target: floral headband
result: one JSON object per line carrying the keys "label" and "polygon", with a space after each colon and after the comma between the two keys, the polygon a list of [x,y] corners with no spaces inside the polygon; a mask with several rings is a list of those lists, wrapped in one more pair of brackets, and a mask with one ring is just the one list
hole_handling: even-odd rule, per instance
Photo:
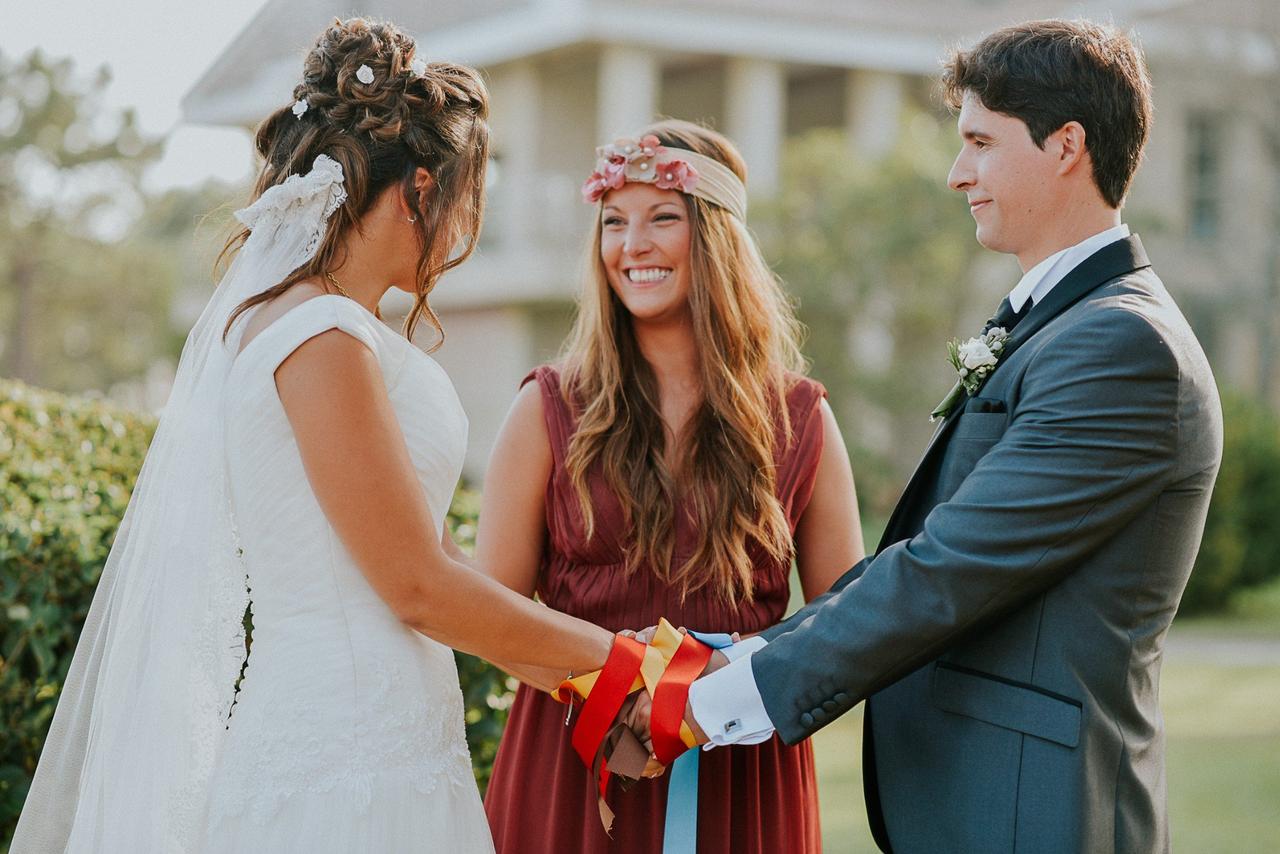
{"label": "floral headband", "polygon": [[686,149],[670,149],[661,145],[657,136],[650,134],[638,140],[624,138],[596,149],[597,165],[582,187],[583,201],[593,204],[599,201],[608,190],[621,188],[627,182],[651,183],[662,189],[672,189],[707,200],[727,210],[745,223],[747,204],[745,186],[735,173],[717,160]]}

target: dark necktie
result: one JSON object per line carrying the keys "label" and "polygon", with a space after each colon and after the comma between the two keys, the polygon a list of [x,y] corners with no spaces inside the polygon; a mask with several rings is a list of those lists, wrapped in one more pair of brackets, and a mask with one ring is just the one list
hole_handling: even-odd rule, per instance
{"label": "dark necktie", "polygon": [[1021,310],[1016,312],[1013,310],[1010,300],[1007,296],[1001,303],[995,315],[989,319],[984,327],[984,333],[994,327],[1001,327],[1007,332],[1011,332],[1018,322],[1028,314],[1032,307],[1033,302],[1030,298],[1025,301]]}

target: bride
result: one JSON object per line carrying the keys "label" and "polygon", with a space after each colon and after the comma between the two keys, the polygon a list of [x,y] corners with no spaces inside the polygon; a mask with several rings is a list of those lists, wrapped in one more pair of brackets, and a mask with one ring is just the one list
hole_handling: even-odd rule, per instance
{"label": "bride", "polygon": [[[466,258],[449,254],[460,243],[473,247],[481,219],[487,146],[487,93],[475,71],[416,59],[412,40],[393,26],[353,19],[332,24],[311,49],[292,104],[275,112],[258,131],[256,143],[264,161],[252,205],[237,214],[246,229],[227,245],[234,258],[185,346],[172,393],[103,573],[11,848],[11,852],[492,851],[488,830],[471,772],[452,646],[500,662],[541,685],[604,664],[614,638],[608,631],[532,602],[462,564],[442,525],[463,461],[467,422],[448,378],[433,360],[377,321],[377,304],[391,286],[415,296],[406,331],[423,318],[439,329],[426,297],[440,274]],[[252,602],[254,645],[242,679],[241,615]]]}

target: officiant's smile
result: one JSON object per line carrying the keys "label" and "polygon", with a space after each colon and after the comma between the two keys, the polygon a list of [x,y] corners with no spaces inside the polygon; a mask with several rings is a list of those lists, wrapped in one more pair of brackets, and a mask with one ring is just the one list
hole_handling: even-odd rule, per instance
{"label": "officiant's smile", "polygon": [[689,267],[691,236],[688,211],[681,193],[647,184],[631,183],[609,192],[602,211],[602,227],[600,233],[600,256],[612,290],[636,320],[656,320],[670,318],[687,310],[691,279]]}

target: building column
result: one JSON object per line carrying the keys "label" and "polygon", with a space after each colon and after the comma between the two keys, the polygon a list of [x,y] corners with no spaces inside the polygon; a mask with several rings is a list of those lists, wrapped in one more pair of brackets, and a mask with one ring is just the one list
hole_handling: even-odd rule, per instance
{"label": "building column", "polygon": [[532,62],[522,60],[503,69],[493,89],[502,93],[502,98],[494,101],[493,127],[495,148],[499,156],[499,174],[494,193],[496,223],[504,249],[523,245],[530,239],[531,225],[537,215],[531,208],[537,198],[538,151],[537,146],[542,115],[537,71]]}
{"label": "building column", "polygon": [[785,117],[786,76],[784,67],[780,63],[759,59],[733,58],[728,61],[726,72],[726,128],[729,136],[739,149],[747,163],[749,189],[753,194],[770,195],[778,188]]}
{"label": "building column", "polygon": [[888,154],[899,140],[905,96],[905,78],[899,74],[861,69],[849,70],[846,86],[846,129],[850,143],[855,152],[867,157],[878,158]]}
{"label": "building column", "polygon": [[602,144],[624,135],[632,134],[652,122],[656,114],[660,79],[660,68],[656,58],[650,51],[623,45],[605,45],[600,54],[597,109],[597,142]]}

